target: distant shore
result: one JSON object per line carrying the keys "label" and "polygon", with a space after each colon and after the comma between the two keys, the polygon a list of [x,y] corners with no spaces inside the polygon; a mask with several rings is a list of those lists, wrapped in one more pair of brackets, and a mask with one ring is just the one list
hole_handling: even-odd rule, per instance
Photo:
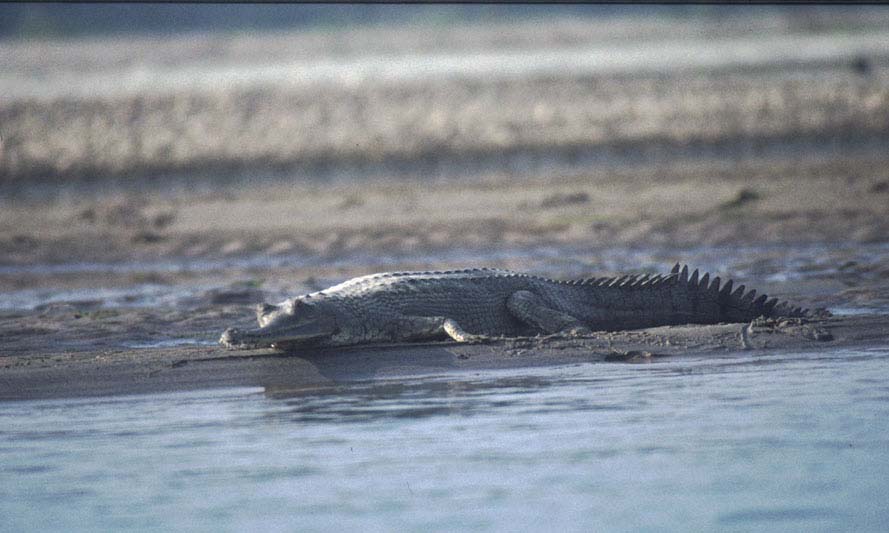
{"label": "distant shore", "polygon": [[12,190],[40,183],[127,181],[138,184],[177,175],[182,182],[200,174],[219,181],[245,175],[258,182],[266,174],[311,176],[340,168],[419,179],[449,178],[476,173],[472,161],[521,170],[522,154],[577,170],[636,153],[646,160],[669,160],[663,153],[741,158],[775,150],[792,152],[838,143],[843,152],[863,143],[889,143],[889,34],[863,20],[837,31],[776,26],[766,18],[750,19],[739,30],[726,19],[696,26],[692,21],[643,19],[614,22],[555,20],[543,27],[525,22],[490,28],[467,25],[446,30],[415,28],[325,33],[235,35],[213,34],[165,39],[0,43],[0,84],[8,89],[0,105],[0,189]]}

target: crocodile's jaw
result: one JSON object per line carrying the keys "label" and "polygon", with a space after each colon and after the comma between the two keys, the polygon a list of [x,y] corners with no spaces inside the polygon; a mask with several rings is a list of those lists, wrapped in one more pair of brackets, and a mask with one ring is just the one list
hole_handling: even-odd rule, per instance
{"label": "crocodile's jaw", "polygon": [[230,348],[262,348],[275,347],[279,345],[289,345],[312,344],[332,336],[337,330],[331,322],[315,320],[301,323],[277,323],[262,327],[243,331],[233,328],[226,329],[219,340],[220,344]]}

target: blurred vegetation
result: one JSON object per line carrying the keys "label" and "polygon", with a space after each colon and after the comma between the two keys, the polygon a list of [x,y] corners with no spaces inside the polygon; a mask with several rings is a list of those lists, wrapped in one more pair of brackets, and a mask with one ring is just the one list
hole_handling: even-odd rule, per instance
{"label": "blurred vegetation", "polygon": [[[500,22],[538,17],[599,17],[635,15],[722,17],[752,12],[748,6],[684,5],[460,5],[390,5],[368,4],[339,5],[221,4],[109,4],[1,3],[0,8],[0,39],[103,36],[126,34],[167,34],[195,31],[244,31],[357,26],[414,23],[437,24]],[[787,6],[756,6],[759,14],[766,10],[786,10]]]}

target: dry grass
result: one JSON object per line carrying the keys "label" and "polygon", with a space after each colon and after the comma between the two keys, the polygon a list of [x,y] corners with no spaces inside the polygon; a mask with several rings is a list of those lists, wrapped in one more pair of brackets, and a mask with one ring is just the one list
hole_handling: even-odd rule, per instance
{"label": "dry grass", "polygon": [[[543,153],[569,160],[591,149],[639,150],[650,147],[674,149],[798,140],[817,143],[863,138],[889,139],[889,75],[878,29],[889,14],[852,12],[828,20],[814,11],[790,15],[698,20],[632,18],[595,21],[504,22],[501,26],[417,27],[247,35],[186,35],[166,40],[153,38],[0,43],[1,76],[10,92],[0,99],[0,184],[17,186],[31,181],[92,180],[115,177],[141,182],[166,174],[243,176],[271,170],[287,172],[315,165],[348,164],[360,167],[387,161],[393,169],[405,162],[434,162],[422,171],[431,172],[479,157],[496,159],[504,154]],[[532,53],[557,50],[654,50],[680,42],[703,54],[711,42],[733,43],[739,50],[758,40],[818,34],[826,46],[850,32],[863,30],[867,72],[856,71],[852,60],[777,63],[785,51],[777,51],[768,67],[625,74],[580,75],[567,68],[558,75],[513,77],[497,75],[374,78],[335,82],[292,82],[301,76],[286,69],[350,65],[348,59],[413,58],[421,69],[453,54],[471,63],[474,53]],[[260,65],[286,70],[280,77],[251,79],[242,69]],[[23,90],[49,85],[53,90],[39,97]],[[222,80],[215,86],[188,83],[202,78]],[[130,87],[127,79],[148,77]],[[99,92],[80,94],[91,87]]]}
{"label": "dry grass", "polygon": [[598,147],[688,146],[795,139],[825,141],[863,137],[889,138],[889,85],[878,76],[861,76],[853,72],[831,69],[787,75],[726,73],[700,76],[527,79],[518,81],[446,80],[392,84],[292,88],[274,87],[167,94],[142,94],[117,98],[36,100],[0,103],[0,137],[3,141],[0,178],[4,183],[36,179],[123,177],[146,178],[168,173],[237,173],[247,170],[286,170],[299,165],[347,161],[371,163],[388,160],[455,159],[525,150],[570,153]]}

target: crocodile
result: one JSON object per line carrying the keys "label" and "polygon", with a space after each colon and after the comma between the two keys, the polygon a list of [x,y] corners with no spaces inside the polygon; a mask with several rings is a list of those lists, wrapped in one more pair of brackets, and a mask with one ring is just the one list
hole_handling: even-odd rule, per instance
{"label": "crocodile", "polygon": [[560,281],[507,270],[484,268],[442,271],[380,273],[355,278],[326,289],[286,300],[276,305],[262,304],[256,309],[258,328],[243,331],[235,328],[226,329],[218,342],[230,348],[274,348],[284,350],[309,346],[337,346],[451,339],[460,342],[481,342],[495,338],[547,335],[582,336],[597,331],[638,329],[667,325],[748,322],[760,317],[807,318],[811,311],[762,295],[728,281],[722,284],[720,279],[677,264],[668,275],[632,275]]}

